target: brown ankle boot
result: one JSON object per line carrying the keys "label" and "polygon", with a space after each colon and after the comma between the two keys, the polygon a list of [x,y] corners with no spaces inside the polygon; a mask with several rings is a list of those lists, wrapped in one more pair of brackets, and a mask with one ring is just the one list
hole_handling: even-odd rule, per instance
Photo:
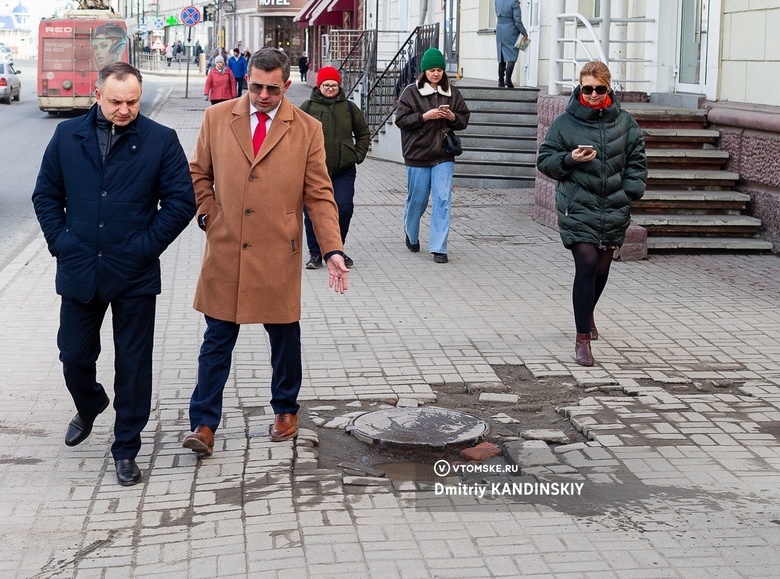
{"label": "brown ankle boot", "polygon": [[583,334],[577,333],[575,347],[575,360],[577,364],[585,366],[593,366],[594,362],[590,346],[591,338],[590,334]]}
{"label": "brown ankle boot", "polygon": [[592,315],[590,325],[590,334],[591,340],[598,340],[599,335],[597,329],[595,325],[594,317]]}

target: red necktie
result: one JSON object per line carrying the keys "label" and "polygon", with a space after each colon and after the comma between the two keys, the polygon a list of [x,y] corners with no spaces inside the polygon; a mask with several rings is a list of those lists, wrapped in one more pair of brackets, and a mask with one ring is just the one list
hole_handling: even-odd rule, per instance
{"label": "red necktie", "polygon": [[255,157],[258,153],[266,136],[266,122],[269,117],[266,113],[257,111],[256,113],[259,122],[254,132],[253,139],[253,146]]}

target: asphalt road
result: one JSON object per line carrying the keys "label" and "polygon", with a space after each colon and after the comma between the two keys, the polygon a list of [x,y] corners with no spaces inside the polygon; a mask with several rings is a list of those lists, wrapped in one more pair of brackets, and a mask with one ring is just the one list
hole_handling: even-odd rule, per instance
{"label": "asphalt road", "polygon": [[[20,101],[10,105],[0,104],[0,270],[13,260],[37,235],[39,230],[30,200],[43,154],[57,124],[68,117],[48,114],[38,109],[36,90],[37,60],[19,60],[14,64],[21,73],[22,92]],[[149,114],[158,97],[167,93],[171,83],[184,81],[174,78],[164,78],[145,75],[141,110],[143,114]]]}

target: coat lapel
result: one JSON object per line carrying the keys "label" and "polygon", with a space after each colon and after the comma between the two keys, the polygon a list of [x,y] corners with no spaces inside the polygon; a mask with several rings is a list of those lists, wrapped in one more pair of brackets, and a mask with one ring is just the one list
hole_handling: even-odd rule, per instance
{"label": "coat lapel", "polygon": [[81,146],[85,157],[89,157],[97,167],[102,167],[102,162],[95,127],[96,105],[95,104],[88,114],[84,116],[80,125],[74,133],[77,136],[81,139]]}
{"label": "coat lapel", "polygon": [[235,138],[250,163],[253,163],[254,159],[251,130],[249,97],[247,92],[247,94],[238,99],[232,110],[233,118],[231,122],[231,127]]}

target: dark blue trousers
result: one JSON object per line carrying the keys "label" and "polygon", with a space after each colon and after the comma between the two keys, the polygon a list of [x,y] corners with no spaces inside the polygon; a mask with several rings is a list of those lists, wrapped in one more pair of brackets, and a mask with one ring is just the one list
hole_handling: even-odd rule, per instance
{"label": "dark blue trousers", "polygon": [[[354,210],[354,203],[356,172],[355,166],[342,172],[332,177],[332,183],[334,190],[334,198],[338,207],[339,221],[342,245],[345,243],[350,224]],[[310,255],[321,255],[321,250],[316,237],[312,223],[304,205],[304,222],[308,247]]]}
{"label": "dark blue trousers", "polygon": [[141,446],[141,433],[148,421],[151,408],[152,384],[152,360],[156,295],[147,295],[114,300],[110,304],[95,297],[89,304],[62,297],[59,332],[57,339],[66,385],[71,394],[80,416],[86,420],[93,420],[108,396],[103,387],[96,379],[96,362],[101,351],[100,331],[107,309],[111,306],[115,353],[114,406],[116,416],[114,426],[115,440],[111,449],[114,460],[136,458]]}
{"label": "dark blue trousers", "polygon": [[[196,386],[191,397],[189,414],[192,431],[199,425],[204,425],[216,431],[222,417],[223,393],[230,371],[233,350],[239,334],[240,325],[205,316],[207,327],[198,360],[198,376]],[[271,352],[272,377],[271,388],[271,405],[275,414],[284,413],[296,414],[299,408],[297,397],[302,383],[301,338],[299,322],[285,324],[263,324],[270,340]]]}

